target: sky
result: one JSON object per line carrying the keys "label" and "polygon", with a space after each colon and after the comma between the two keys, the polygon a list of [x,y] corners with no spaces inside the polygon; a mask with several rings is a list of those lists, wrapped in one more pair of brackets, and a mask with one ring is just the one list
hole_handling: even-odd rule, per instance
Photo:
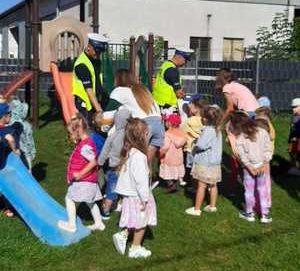
{"label": "sky", "polygon": [[21,0],[0,0],[0,13],[2,13],[8,9],[21,2],[23,1]]}

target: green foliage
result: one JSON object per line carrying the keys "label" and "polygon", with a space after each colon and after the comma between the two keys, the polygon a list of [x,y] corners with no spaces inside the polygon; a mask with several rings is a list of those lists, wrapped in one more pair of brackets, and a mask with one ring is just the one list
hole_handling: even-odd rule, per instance
{"label": "green foliage", "polygon": [[294,54],[293,51],[293,30],[294,24],[288,21],[287,13],[276,13],[272,21],[271,28],[265,27],[260,27],[257,31],[257,45],[253,45],[248,48],[248,52],[250,56],[256,57],[258,50],[260,58],[269,59],[288,59],[292,58]]}
{"label": "green foliage", "polygon": [[154,59],[159,59],[161,58],[164,47],[164,38],[161,36],[155,36],[154,39]]}
{"label": "green foliage", "polygon": [[299,17],[294,19],[293,33],[292,38],[292,44],[295,58],[299,60],[300,58],[300,19]]}

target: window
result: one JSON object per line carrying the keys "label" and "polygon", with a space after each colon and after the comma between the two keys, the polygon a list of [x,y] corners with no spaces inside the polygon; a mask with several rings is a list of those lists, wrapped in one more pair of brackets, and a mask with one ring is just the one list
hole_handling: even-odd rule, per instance
{"label": "window", "polygon": [[210,60],[211,38],[209,37],[190,37],[190,48],[194,50],[196,51],[194,52],[198,52],[198,57],[199,55],[200,60]]}
{"label": "window", "polygon": [[224,38],[223,47],[223,60],[226,61],[239,61],[243,60],[244,54],[244,46],[243,48],[244,41],[243,39],[235,38]]}

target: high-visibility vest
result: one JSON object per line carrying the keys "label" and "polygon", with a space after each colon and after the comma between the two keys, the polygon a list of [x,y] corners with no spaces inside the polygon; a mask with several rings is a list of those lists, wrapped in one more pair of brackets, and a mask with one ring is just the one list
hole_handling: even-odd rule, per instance
{"label": "high-visibility vest", "polygon": [[[72,87],[72,91],[73,95],[78,97],[84,102],[86,110],[89,111],[92,109],[92,105],[90,101],[89,97],[82,83],[82,82],[77,76],[75,72],[75,69],[78,65],[83,64],[87,67],[91,75],[92,83],[92,89],[94,94],[96,95],[96,79],[95,70],[93,65],[88,57],[85,53],[86,52],[82,52],[75,62],[73,70]],[[102,83],[102,74],[101,73],[99,74],[101,85]]]}
{"label": "high-visibility vest", "polygon": [[163,106],[166,104],[168,104],[172,106],[177,106],[177,98],[174,90],[172,86],[167,83],[164,78],[165,71],[170,68],[173,68],[177,66],[171,61],[167,61],[162,64],[157,74],[152,94],[154,99],[158,104],[158,105]]}

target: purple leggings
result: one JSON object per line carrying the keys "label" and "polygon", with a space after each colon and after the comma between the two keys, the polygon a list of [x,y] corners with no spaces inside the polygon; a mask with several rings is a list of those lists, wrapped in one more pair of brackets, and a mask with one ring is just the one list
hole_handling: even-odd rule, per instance
{"label": "purple leggings", "polygon": [[244,185],[245,191],[244,196],[245,194],[246,212],[248,213],[252,213],[256,204],[255,193],[257,190],[257,194],[259,202],[260,210],[262,215],[268,215],[269,211],[269,193],[267,185],[267,179],[265,175],[258,176],[252,177],[247,170],[244,170]]}

